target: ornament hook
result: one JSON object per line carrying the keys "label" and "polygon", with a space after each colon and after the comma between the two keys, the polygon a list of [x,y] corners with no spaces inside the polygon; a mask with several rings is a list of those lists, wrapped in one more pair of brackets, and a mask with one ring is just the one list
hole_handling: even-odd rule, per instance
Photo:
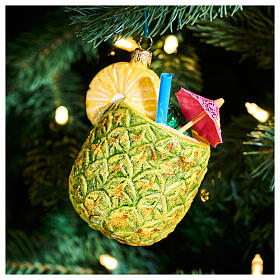
{"label": "ornament hook", "polygon": [[[149,47],[145,50],[149,51],[151,49],[153,42],[152,38],[150,37],[152,36],[149,36],[148,35],[147,40],[151,41],[149,43]],[[140,37],[140,38],[138,42],[139,48],[143,49],[142,48],[141,43],[142,43],[144,36]]]}

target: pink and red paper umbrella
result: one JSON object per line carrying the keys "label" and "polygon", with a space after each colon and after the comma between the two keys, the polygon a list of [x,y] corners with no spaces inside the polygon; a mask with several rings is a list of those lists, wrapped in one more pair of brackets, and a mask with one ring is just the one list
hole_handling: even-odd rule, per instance
{"label": "pink and red paper umbrella", "polygon": [[210,99],[205,98],[182,88],[180,91],[175,94],[181,107],[182,113],[187,119],[191,123],[189,123],[181,129],[182,132],[191,126],[197,131],[199,135],[207,139],[210,144],[215,147],[220,143],[222,143],[219,108],[223,104],[224,100],[222,98],[215,101]]}

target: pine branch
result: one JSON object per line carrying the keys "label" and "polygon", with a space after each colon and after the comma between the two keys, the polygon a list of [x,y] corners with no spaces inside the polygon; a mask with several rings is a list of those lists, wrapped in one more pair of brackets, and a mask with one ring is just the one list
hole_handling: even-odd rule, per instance
{"label": "pine branch", "polygon": [[[137,248],[123,245],[112,239],[107,238],[97,231],[89,229],[88,225],[75,214],[64,207],[59,213],[54,212],[50,212],[43,217],[41,226],[42,230],[28,235],[21,231],[9,231],[7,235],[6,252],[7,258],[6,269],[8,274],[18,273],[19,274],[42,274],[65,273],[72,274],[93,273],[97,274],[116,273],[157,273],[158,269],[155,261],[156,257],[154,253],[150,252],[144,248]],[[100,265],[99,258],[103,254],[109,254],[118,260],[118,268],[111,272]]]}
{"label": "pine branch", "polygon": [[58,243],[57,237],[53,239],[52,243],[41,236],[36,238],[31,238],[21,231],[9,231],[7,237],[7,252],[6,273],[9,274],[77,274],[90,274],[95,272],[90,267],[85,265],[83,266],[76,263],[65,260],[66,247],[70,242],[65,241],[65,243]]}
{"label": "pine branch", "polygon": [[196,36],[200,37],[202,41],[215,46],[224,48],[229,51],[239,52],[242,54],[241,61],[242,61],[250,57],[255,57],[258,63],[259,67],[266,69],[272,69],[274,66],[274,20],[272,7],[246,7],[243,13],[239,13],[234,17],[228,18],[227,20],[217,19],[211,23],[205,20],[199,20],[195,26],[188,27],[190,30],[194,31]]}
{"label": "pine branch", "polygon": [[25,178],[25,182],[29,187],[29,194],[32,205],[40,205],[46,208],[56,207],[61,201],[63,202],[68,201],[68,194],[67,189],[68,183],[68,179],[72,164],[78,153],[80,145],[76,139],[65,136],[61,139],[50,139],[36,142],[33,147],[29,149],[24,160],[26,166],[23,172]]}
{"label": "pine branch", "polygon": [[[63,133],[67,134],[70,138],[82,141],[86,138],[88,131],[88,125],[85,110],[85,94],[88,84],[83,81],[83,77],[76,72],[76,67],[72,67],[77,61],[83,59],[96,58],[97,54],[97,49],[93,49],[90,45],[78,39],[74,35],[75,29],[69,27],[64,10],[60,8],[55,10],[41,18],[40,25],[33,25],[29,32],[20,34],[15,41],[7,43],[7,86],[6,109],[7,117],[16,118],[20,119],[24,126],[22,130],[20,143],[23,149],[31,149],[34,141],[48,137],[51,131],[55,134]],[[69,113],[69,121],[64,127],[60,127],[54,122],[55,110],[60,105],[66,106]]]}
{"label": "pine branch", "polygon": [[86,118],[85,110],[84,93],[85,90],[79,76],[72,72],[66,71],[49,79],[49,84],[41,87],[33,91],[25,91],[21,89],[10,92],[6,99],[6,107],[8,116],[12,114],[19,116],[22,120],[27,119],[32,119],[32,122],[28,122],[28,125],[26,125],[25,132],[28,137],[22,144],[26,142],[27,145],[30,140],[37,139],[42,131],[43,127],[49,127],[50,123],[53,129],[55,126],[57,130],[58,128],[54,121],[56,107],[63,105],[68,109],[69,115],[69,120],[67,124],[64,128],[60,127],[65,131],[69,130],[70,134],[74,134],[72,130],[75,130],[76,139],[81,135],[85,135],[84,133],[88,130],[88,126],[84,121]]}
{"label": "pine branch", "polygon": [[75,29],[69,27],[61,12],[53,13],[50,16],[49,22],[42,28],[43,24],[40,24],[40,29],[34,27],[31,33],[23,33],[17,38],[15,42],[9,42],[7,46],[7,64],[10,77],[9,76],[8,93],[19,88],[25,91],[33,91],[50,82],[50,78],[62,71],[68,70],[71,64],[80,59],[85,52],[89,55],[96,56],[97,54],[96,50],[81,40],[77,40],[74,35]]}
{"label": "pine branch", "polygon": [[94,270],[90,268],[76,267],[67,267],[60,265],[55,265],[36,263],[34,264],[29,262],[23,263],[25,262],[6,262],[6,273],[9,274],[94,274]]}
{"label": "pine branch", "polygon": [[[252,150],[244,152],[244,154],[249,156],[253,156],[251,163],[253,170],[250,175],[253,179],[256,178],[260,178],[264,183],[265,179],[270,179],[270,185],[269,187],[271,191],[274,190],[274,143],[275,139],[274,134],[274,119],[272,119],[263,124],[259,124],[255,130],[250,132],[247,136],[251,139],[248,141],[244,141],[243,144],[248,145],[248,149],[250,146]],[[255,148],[253,151],[252,149]]]}
{"label": "pine branch", "polygon": [[194,25],[198,18],[203,18],[211,21],[219,16],[221,17],[229,15],[233,16],[237,11],[242,10],[242,6],[162,6],[96,6],[94,7],[69,7],[65,10],[75,15],[70,17],[72,24],[79,24],[83,25],[82,29],[76,34],[96,47],[104,41],[111,39],[115,39],[118,37],[126,37],[133,36],[134,38],[138,38],[144,34],[144,28],[145,20],[144,11],[147,15],[147,20],[150,27],[150,36],[162,35],[169,30],[173,32],[174,29],[179,30],[188,24]]}
{"label": "pine branch", "polygon": [[166,54],[163,48],[165,37],[159,39],[154,47],[153,60],[151,65],[151,69],[159,75],[163,72],[173,73],[172,84],[172,92],[171,96],[180,90],[181,86],[195,92],[200,92],[202,89],[202,81],[200,67],[199,62],[199,58],[195,51],[195,48],[188,44],[184,44],[181,34],[176,34],[181,41],[179,45],[179,49],[178,53],[170,54]]}
{"label": "pine branch", "polygon": [[[64,77],[69,70],[71,65],[79,60],[83,57],[91,58],[97,56],[97,50],[90,45],[81,40],[79,40],[73,35],[76,29],[68,26],[68,22],[65,18],[63,9],[57,9],[57,11],[51,13],[42,18],[39,27],[36,24],[30,32],[22,33],[15,41],[7,43],[7,95],[6,106],[8,115],[14,108],[17,113],[25,112],[26,108],[32,110],[40,108],[44,112],[45,109],[54,110],[53,106],[48,106],[50,99],[60,90],[57,84],[59,79]],[[72,78],[74,74],[70,73],[68,84],[77,80]],[[23,103],[25,107],[16,105]],[[36,120],[38,116],[33,117]]]}

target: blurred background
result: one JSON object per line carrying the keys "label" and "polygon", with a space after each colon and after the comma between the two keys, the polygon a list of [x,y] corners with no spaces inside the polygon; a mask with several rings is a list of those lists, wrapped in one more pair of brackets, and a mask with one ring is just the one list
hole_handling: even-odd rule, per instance
{"label": "blurred background", "polygon": [[[225,98],[225,103],[220,111],[223,143],[212,149],[206,176],[190,209],[184,218],[167,238],[149,247],[131,247],[105,237],[100,233],[91,229],[75,212],[68,197],[68,177],[77,154],[92,128],[85,111],[85,97],[90,81],[103,68],[115,62],[130,60],[131,53],[118,45],[110,38],[96,46],[86,38],[75,36],[76,32],[82,32],[87,18],[73,20],[73,16],[79,17],[79,10],[56,6],[6,6],[6,273],[11,274],[111,274],[250,274],[252,261],[257,253],[263,261],[263,274],[274,274],[274,8],[266,6],[245,7],[234,14],[219,16],[212,21],[208,19],[198,19],[193,25],[189,24],[153,36],[153,59],[150,68],[159,75],[164,72],[174,73],[168,122],[182,125],[185,121],[174,94],[182,87],[210,99]],[[160,28],[165,28],[173,20],[171,6]],[[95,13],[101,13],[118,7],[96,7]],[[57,110],[61,105],[67,108],[58,115]],[[152,20],[150,29],[157,28]]]}

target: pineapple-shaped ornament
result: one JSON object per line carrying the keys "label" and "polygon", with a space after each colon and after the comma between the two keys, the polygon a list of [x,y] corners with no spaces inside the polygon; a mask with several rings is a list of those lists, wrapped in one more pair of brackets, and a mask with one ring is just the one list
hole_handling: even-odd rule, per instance
{"label": "pineapple-shaped ornament", "polygon": [[155,122],[157,102],[160,83],[158,76],[146,66],[151,61],[151,52],[139,48],[134,51],[131,63],[121,62],[113,64],[100,71],[91,82],[86,101],[87,109],[87,114],[94,126],[82,148],[72,168],[69,180],[69,193],[72,204],[77,212],[92,228],[100,231],[106,236],[133,246],[141,246],[150,245],[161,240],[171,233],[186,214],[198,190],[200,184],[207,170],[207,166],[210,155],[210,149],[209,144],[177,133],[160,125]]}

